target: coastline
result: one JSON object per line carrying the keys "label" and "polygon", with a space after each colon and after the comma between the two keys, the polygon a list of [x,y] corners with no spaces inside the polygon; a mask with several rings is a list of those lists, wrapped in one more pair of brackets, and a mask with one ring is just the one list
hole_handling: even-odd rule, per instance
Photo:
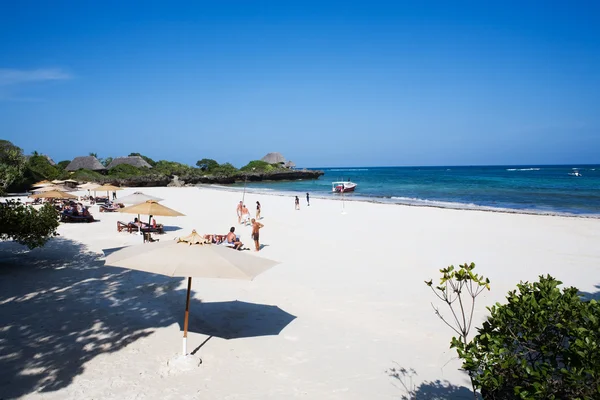
{"label": "coastline", "polygon": [[[245,200],[249,206],[260,200],[262,207],[261,251],[256,255],[281,262],[252,281],[193,279],[188,343],[203,363],[187,371],[169,370],[166,363],[179,353],[187,280],[108,267],[103,264],[103,251],[142,243],[142,236],[115,229],[116,222],[134,218],[120,213],[99,213],[97,204],[90,211],[100,221],[92,224],[60,224],[59,235],[42,248],[27,252],[14,243],[4,243],[0,260],[6,271],[0,283],[1,323],[5,328],[5,352],[14,356],[6,361],[0,388],[7,398],[74,400],[82,397],[114,399],[142,397],[183,398],[308,398],[342,400],[357,400],[371,397],[398,398],[404,394],[388,371],[399,366],[417,371],[414,386],[439,381],[449,393],[466,392],[469,384],[449,343],[453,333],[437,318],[430,305],[437,300],[423,281],[439,278],[439,268],[471,261],[477,263],[477,272],[491,279],[491,290],[483,293],[475,308],[474,327],[479,326],[488,314],[486,307],[505,300],[506,293],[521,281],[534,281],[546,273],[592,296],[598,296],[600,284],[598,277],[600,220],[455,210],[432,207],[392,207],[372,202],[350,201],[343,216],[339,200],[312,198],[310,208],[302,198],[299,212],[286,193],[269,192],[265,194],[246,192]],[[157,235],[161,243],[191,233],[224,233],[233,225],[246,245],[251,244],[251,226],[239,225],[235,211],[244,188],[192,187],[127,188],[117,193],[120,198],[137,191],[165,199],[160,203],[186,215],[182,217],[156,217],[166,227],[164,235]],[[295,317],[286,326],[279,326],[281,312]],[[270,326],[279,328],[270,332],[262,330]]]}
{"label": "coastline", "polygon": [[[395,205],[402,206],[421,207],[456,210],[477,211],[497,213],[532,215],[573,218],[592,219],[600,219],[600,214],[579,214],[563,212],[506,208],[483,206],[474,204],[434,201],[419,199],[413,199],[397,197],[384,197],[356,196],[348,195],[343,198],[343,201],[352,202]],[[234,186],[227,186],[215,184],[198,184],[193,186],[195,187],[232,192],[243,192],[264,195],[270,195],[282,197],[294,196],[306,193],[301,191],[290,191],[262,188],[258,188]],[[341,195],[327,195],[310,193],[310,197],[316,199],[335,201],[342,201]]]}

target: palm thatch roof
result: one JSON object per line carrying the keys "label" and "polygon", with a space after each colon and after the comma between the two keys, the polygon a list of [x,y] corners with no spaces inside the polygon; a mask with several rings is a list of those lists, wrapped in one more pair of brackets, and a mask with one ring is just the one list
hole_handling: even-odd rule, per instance
{"label": "palm thatch roof", "polygon": [[269,153],[262,158],[261,160],[266,162],[270,164],[284,164],[286,161],[282,154],[277,152],[271,152],[273,153]]}
{"label": "palm thatch roof", "polygon": [[152,166],[145,161],[142,157],[138,156],[129,156],[127,157],[117,157],[108,165],[108,169],[114,168],[118,165],[122,164],[126,164],[131,165],[138,168],[152,168]]}
{"label": "palm thatch roof", "polygon": [[67,171],[76,171],[80,169],[86,169],[94,171],[105,170],[106,168],[100,163],[96,157],[92,156],[83,156],[81,157],[77,157],[71,161],[71,162],[66,168]]}
{"label": "palm thatch roof", "polygon": [[285,168],[287,168],[291,169],[296,168],[296,164],[292,161],[287,161],[284,165]]}

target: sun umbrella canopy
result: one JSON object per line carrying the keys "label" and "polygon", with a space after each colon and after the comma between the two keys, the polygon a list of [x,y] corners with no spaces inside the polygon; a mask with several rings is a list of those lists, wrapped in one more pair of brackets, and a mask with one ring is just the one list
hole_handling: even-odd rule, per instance
{"label": "sun umbrella canopy", "polygon": [[46,183],[37,183],[33,185],[32,184],[32,188],[37,188],[49,186],[53,186],[54,184],[46,181]]}
{"label": "sun umbrella canopy", "polygon": [[58,180],[53,180],[52,183],[55,184],[62,184],[66,181]]}
{"label": "sun umbrella canopy", "polygon": [[43,180],[38,182],[37,182],[32,186],[40,186],[50,184],[51,184],[53,183],[47,180]]}
{"label": "sun umbrella canopy", "polygon": [[106,265],[131,269],[174,277],[192,277],[251,280],[261,273],[274,266],[277,262],[234,250],[225,246],[206,244],[205,245],[174,241],[137,245],[124,248],[108,255],[105,261]]}
{"label": "sun umbrella canopy", "polygon": [[90,190],[95,191],[115,191],[124,190],[121,188],[113,185],[107,184],[103,184],[105,185],[102,185],[90,188]]}
{"label": "sun umbrella canopy", "polygon": [[46,192],[55,191],[68,192],[69,190],[70,189],[61,186],[51,185],[50,186],[46,186],[36,189],[33,190],[33,192],[38,193],[42,193]]}
{"label": "sun umbrella canopy", "polygon": [[43,198],[64,199],[74,199],[78,197],[65,192],[54,190],[56,191],[52,191],[41,193],[36,194],[29,196],[32,198]]}
{"label": "sun umbrella canopy", "polygon": [[145,215],[162,216],[173,217],[185,215],[175,210],[169,208],[160,204],[156,201],[152,200],[148,200],[143,203],[138,204],[120,209],[119,208],[118,212],[124,213]]}
{"label": "sun umbrella canopy", "polygon": [[141,192],[134,192],[133,194],[123,197],[119,199],[119,203],[128,204],[138,204],[143,203],[149,200],[152,200],[158,202],[163,200],[163,199],[153,196],[145,194]]}
{"label": "sun umbrella canopy", "polygon": [[93,183],[89,182],[91,183],[86,183],[78,186],[78,189],[84,190],[88,190],[99,187],[101,185],[95,184],[97,183]]}

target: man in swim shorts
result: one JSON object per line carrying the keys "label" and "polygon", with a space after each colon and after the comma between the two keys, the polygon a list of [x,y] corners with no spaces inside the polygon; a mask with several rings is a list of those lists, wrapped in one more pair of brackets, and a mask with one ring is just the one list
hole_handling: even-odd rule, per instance
{"label": "man in swim shorts", "polygon": [[252,239],[254,240],[255,246],[255,251],[259,251],[260,250],[259,237],[259,229],[265,226],[254,219],[251,220],[252,224]]}

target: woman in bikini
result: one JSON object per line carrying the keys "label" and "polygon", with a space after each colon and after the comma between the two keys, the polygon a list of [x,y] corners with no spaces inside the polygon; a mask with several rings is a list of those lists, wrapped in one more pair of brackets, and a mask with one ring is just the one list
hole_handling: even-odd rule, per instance
{"label": "woman in bikini", "polygon": [[261,205],[260,205],[259,201],[256,201],[256,220],[259,220],[260,218],[261,209]]}

